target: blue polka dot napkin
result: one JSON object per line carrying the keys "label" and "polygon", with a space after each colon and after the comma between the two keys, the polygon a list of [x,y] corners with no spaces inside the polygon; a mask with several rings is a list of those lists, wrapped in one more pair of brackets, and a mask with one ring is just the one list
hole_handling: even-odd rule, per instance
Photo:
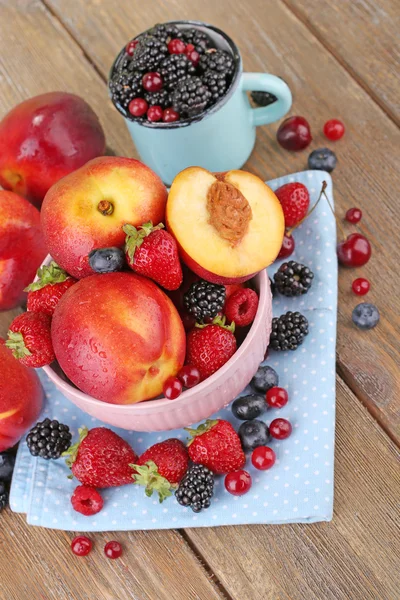
{"label": "blue polka dot napkin", "polygon": [[[180,506],[172,496],[160,505],[156,497],[147,498],[142,488],[132,485],[101,490],[105,503],[102,512],[87,518],[72,509],[70,498],[78,482],[67,478],[69,472],[63,460],[47,461],[31,457],[24,442],[20,443],[12,485],[10,503],[13,511],[26,513],[28,524],[75,531],[96,531],[175,528],[243,524],[328,521],[332,518],[335,409],[335,356],[337,289],[336,233],[334,219],[326,202],[322,200],[317,209],[295,232],[296,250],[292,258],[311,267],[316,275],[311,290],[301,298],[274,297],[273,304],[274,316],[290,310],[300,310],[309,320],[310,332],[302,346],[294,352],[271,352],[265,364],[271,365],[279,374],[280,384],[288,390],[289,402],[283,409],[268,409],[263,418],[268,423],[278,416],[290,419],[294,431],[288,440],[270,442],[278,457],[272,470],[264,472],[254,470],[249,459],[246,466],[254,481],[251,489],[245,496],[235,497],[225,491],[223,478],[218,476],[211,507],[198,514]],[[40,371],[47,399],[42,417],[55,418],[69,424],[75,437],[80,426],[96,427],[103,424],[85,414],[66,399]],[[312,205],[317,199],[323,180],[328,182],[327,193],[333,203],[331,178],[326,172],[307,171],[269,181],[272,190],[287,182],[300,181],[309,188]],[[116,429],[117,433],[127,440],[139,454],[152,444],[171,437],[186,438],[185,430],[168,431],[163,433],[141,433]],[[235,419],[229,407],[214,416],[229,419],[237,429],[241,422]],[[269,268],[270,277],[276,270],[278,263]]]}

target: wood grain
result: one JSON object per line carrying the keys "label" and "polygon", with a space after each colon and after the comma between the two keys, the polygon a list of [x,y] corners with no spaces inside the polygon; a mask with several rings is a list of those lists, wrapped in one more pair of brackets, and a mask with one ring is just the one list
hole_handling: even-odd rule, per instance
{"label": "wood grain", "polygon": [[[183,11],[181,1],[162,3],[150,0],[145,3],[121,0],[116,11],[112,0],[65,3],[61,0],[45,0],[79,43],[104,77],[121,46],[132,36],[158,22],[185,17],[211,22],[227,31],[240,44],[246,70],[269,71],[283,77],[295,93],[292,113],[306,115],[310,121],[315,138],[309,150],[328,145],[337,152],[339,163],[333,175],[337,211],[340,218],[350,206],[360,206],[365,214],[359,228],[373,244],[373,258],[367,266],[360,270],[340,270],[339,320],[337,354],[338,366],[343,377],[394,439],[400,442],[400,375],[398,367],[400,298],[393,290],[393,277],[399,260],[398,231],[395,203],[395,196],[399,183],[397,159],[400,136],[398,129],[361,87],[286,6],[273,0],[251,0],[251,10],[248,3],[229,3],[229,19],[226,18],[227,3],[223,2],[187,0]],[[306,168],[308,151],[294,154],[283,151],[274,140],[277,124],[259,129],[256,148],[245,168],[267,179]],[[371,333],[360,332],[351,323],[351,313],[358,300],[351,294],[351,282],[357,276],[366,276],[372,281],[372,290],[367,299],[378,305],[382,316],[380,326]],[[327,143],[321,132],[324,122],[333,116],[341,117],[346,125],[346,136],[340,143]],[[345,226],[346,232],[355,231],[353,226]]]}

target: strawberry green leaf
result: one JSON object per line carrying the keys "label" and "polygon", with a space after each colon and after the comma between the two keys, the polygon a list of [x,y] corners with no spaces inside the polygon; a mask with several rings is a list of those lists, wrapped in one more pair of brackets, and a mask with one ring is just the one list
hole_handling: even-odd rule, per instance
{"label": "strawberry green leaf", "polygon": [[185,431],[187,431],[191,437],[189,440],[187,445],[190,446],[193,442],[195,438],[209,431],[218,423],[218,419],[212,420],[207,419],[203,424],[199,425],[196,429],[186,428],[185,427]]}
{"label": "strawberry green leaf", "polygon": [[204,324],[200,323],[195,323],[195,327],[198,328],[202,329],[208,326],[213,325],[217,325],[230,332],[233,333],[235,332],[235,322],[233,321],[229,324],[231,325],[226,325],[226,317],[217,315],[213,320],[212,322]]}
{"label": "strawberry green leaf", "polygon": [[48,285],[53,285],[57,283],[61,283],[70,277],[67,272],[60,267],[53,261],[48,265],[44,265],[39,268],[37,272],[37,281],[33,282],[26,287],[24,291],[36,291]]}
{"label": "strawberry green leaf", "polygon": [[152,220],[137,228],[129,224],[125,224],[122,228],[126,235],[125,244],[125,250],[129,257],[131,261],[134,261],[135,250],[141,246],[145,238],[153,232],[164,228],[163,223],[159,223],[157,226],[153,226]]}
{"label": "strawberry green leaf", "polygon": [[149,460],[144,465],[130,464],[129,466],[133,468],[135,472],[132,476],[134,483],[145,487],[145,492],[146,496],[151,497],[154,491],[158,493],[159,497],[159,502],[161,503],[168,497],[172,495],[171,489],[174,487],[166,478],[159,474],[157,465],[153,461]]}
{"label": "strawberry green leaf", "polygon": [[79,435],[79,441],[72,445],[65,451],[62,454],[63,457],[68,457],[65,462],[70,469],[76,460],[80,444],[87,436],[89,432],[88,428],[85,426],[78,429]]}
{"label": "strawberry green leaf", "polygon": [[30,350],[26,347],[25,342],[23,336],[21,332],[14,332],[10,330],[8,332],[8,338],[6,342],[6,346],[11,350],[14,357],[19,360],[28,356],[32,356]]}

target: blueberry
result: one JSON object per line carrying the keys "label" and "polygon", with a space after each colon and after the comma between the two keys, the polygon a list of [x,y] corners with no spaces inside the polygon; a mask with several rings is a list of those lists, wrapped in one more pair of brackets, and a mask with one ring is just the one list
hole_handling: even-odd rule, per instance
{"label": "blueberry", "polygon": [[0,481],[10,481],[14,467],[15,459],[13,455],[6,453],[0,453]]}
{"label": "blueberry", "polygon": [[254,450],[256,447],[265,445],[270,441],[270,436],[268,426],[263,422],[259,420],[253,420],[251,421],[246,421],[239,427],[238,434],[240,438],[242,446],[244,450]]}
{"label": "blueberry", "polygon": [[232,411],[234,416],[239,419],[246,421],[255,419],[261,415],[266,409],[266,404],[265,397],[261,395],[255,394],[250,395],[238,398],[233,402],[232,407]]}
{"label": "blueberry", "polygon": [[97,273],[105,273],[119,271],[123,268],[125,261],[124,253],[122,249],[115,247],[110,247],[108,248],[104,248],[92,250],[89,254],[89,266]]}
{"label": "blueberry", "polygon": [[380,315],[377,307],[370,303],[359,303],[354,309],[352,315],[352,319],[354,324],[358,327],[362,329],[368,330],[373,328],[379,323]]}
{"label": "blueberry", "polygon": [[336,166],[337,162],[337,158],[334,152],[327,148],[321,148],[316,150],[315,150],[309,155],[308,160],[308,165],[309,169],[321,170],[329,172],[329,173],[333,171]]}
{"label": "blueberry", "polygon": [[272,367],[268,366],[260,366],[256,373],[251,381],[251,386],[258,392],[266,393],[269,389],[279,384],[279,378],[277,373]]}
{"label": "blueberry", "polygon": [[8,502],[8,490],[5,484],[6,483],[4,483],[0,481],[0,511],[7,506]]}

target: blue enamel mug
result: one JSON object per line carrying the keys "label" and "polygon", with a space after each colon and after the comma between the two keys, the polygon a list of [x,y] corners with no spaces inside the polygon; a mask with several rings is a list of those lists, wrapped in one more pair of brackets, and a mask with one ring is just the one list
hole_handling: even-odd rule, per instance
{"label": "blue enamel mug", "polygon": [[[242,60],[238,47],[224,32],[213,26],[197,21],[173,21],[180,28],[196,28],[204,32],[210,37],[217,48],[228,51],[234,57],[235,71],[231,84],[227,92],[218,102],[195,117],[170,123],[133,120],[119,105],[115,107],[123,114],[126,124],[142,161],[157,173],[166,185],[170,185],[178,173],[189,166],[199,166],[214,172],[240,169],[251,155],[256,140],[256,127],[274,122],[280,119],[289,111],[292,101],[292,96],[288,85],[280,78],[271,74],[261,73],[243,73]],[[275,95],[277,100],[267,107],[253,108],[249,101],[247,91],[264,91]],[[110,78],[124,54],[124,48],[117,57],[111,69]]]}

